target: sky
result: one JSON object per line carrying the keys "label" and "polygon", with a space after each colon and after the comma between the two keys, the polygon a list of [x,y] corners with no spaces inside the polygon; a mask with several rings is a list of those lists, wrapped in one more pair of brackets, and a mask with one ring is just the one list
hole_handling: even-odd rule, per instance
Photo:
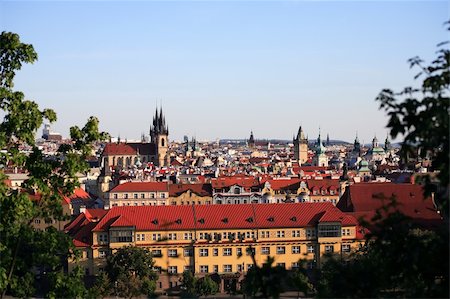
{"label": "sky", "polygon": [[0,1],[0,30],[18,33],[22,41],[33,45],[40,59],[34,64],[25,66],[17,73],[14,89],[23,91],[28,99],[36,101],[42,108],[52,108],[57,112],[58,120],[51,129],[67,137],[71,125],[82,126],[92,114],[100,119],[100,129],[125,139],[139,139],[142,133],[147,134],[156,108],[162,106],[169,127],[171,140],[182,140],[184,135],[202,140],[215,140],[219,138],[248,138],[252,130],[256,139],[291,139],[301,125],[310,139],[318,138],[319,129],[324,138],[328,133],[331,139],[353,141],[357,131],[360,141],[370,143],[375,134],[382,142],[388,133],[386,112],[379,110],[375,98],[382,89],[389,88],[398,91],[407,86],[417,86],[421,80],[413,80],[418,69],[410,69],[407,60],[418,55],[428,62],[434,58],[437,44],[449,38],[442,24],[450,18],[449,1],[163,1]]}

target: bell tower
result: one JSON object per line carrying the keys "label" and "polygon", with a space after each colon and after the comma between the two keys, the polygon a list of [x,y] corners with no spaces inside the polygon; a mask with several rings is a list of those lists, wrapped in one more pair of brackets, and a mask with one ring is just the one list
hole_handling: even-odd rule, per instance
{"label": "bell tower", "polygon": [[308,160],[308,142],[307,138],[306,138],[301,126],[300,125],[296,138],[295,136],[293,140],[294,148],[294,159],[298,161],[299,165],[301,165],[307,162]]}
{"label": "bell tower", "polygon": [[156,158],[157,166],[168,166],[168,150],[169,144],[168,138],[169,132],[168,127],[166,124],[165,118],[162,111],[162,108],[158,111],[157,107],[150,130],[151,143],[155,144],[156,152]]}

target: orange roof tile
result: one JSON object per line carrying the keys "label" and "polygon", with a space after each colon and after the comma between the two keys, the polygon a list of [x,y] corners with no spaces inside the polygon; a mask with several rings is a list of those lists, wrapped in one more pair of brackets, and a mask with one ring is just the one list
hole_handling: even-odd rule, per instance
{"label": "orange roof tile", "polygon": [[[115,207],[110,210],[95,227],[93,231],[102,231],[107,230],[111,227],[124,226],[135,226],[137,230],[153,230],[157,231],[174,230],[186,230],[203,229],[207,230],[218,229],[264,228],[302,227],[315,225],[319,222],[340,222],[344,225],[354,225],[357,221],[351,216],[347,216],[330,203],[294,203],[290,204],[246,204],[182,206],[131,206]],[[328,215],[322,219],[324,214]]]}

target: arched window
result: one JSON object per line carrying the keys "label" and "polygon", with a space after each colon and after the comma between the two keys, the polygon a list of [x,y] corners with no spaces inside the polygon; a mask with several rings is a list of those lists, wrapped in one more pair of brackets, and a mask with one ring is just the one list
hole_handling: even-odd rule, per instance
{"label": "arched window", "polygon": [[165,140],[163,137],[161,140],[161,146],[163,146],[164,148],[165,144]]}

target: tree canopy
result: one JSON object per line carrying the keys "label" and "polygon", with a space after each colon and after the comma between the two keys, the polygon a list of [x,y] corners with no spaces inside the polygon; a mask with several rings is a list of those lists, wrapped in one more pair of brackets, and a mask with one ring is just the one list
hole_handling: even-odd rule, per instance
{"label": "tree canopy", "polygon": [[133,246],[127,246],[118,249],[118,250],[107,258],[107,262],[105,270],[108,275],[117,295],[128,298],[135,297],[143,294],[146,295],[152,295],[156,288],[156,281],[158,277],[157,273],[153,269],[154,263],[151,252],[147,249]]}
{"label": "tree canopy", "polygon": [[331,258],[325,262],[320,272],[321,276],[318,287],[318,295],[325,298],[334,297],[384,297],[449,298],[449,228],[448,223],[449,177],[449,116],[450,50],[444,47],[447,43],[438,44],[437,58],[426,67],[420,57],[409,59],[410,67],[420,67],[420,72],[415,78],[424,77],[420,88],[407,87],[398,93],[388,89],[383,89],[376,99],[380,104],[380,108],[387,112],[389,119],[387,126],[390,130],[391,137],[402,136],[403,140],[400,153],[405,160],[412,154],[421,158],[429,158],[432,163],[431,171],[437,171],[438,182],[432,182],[430,176],[424,177],[425,195],[433,193],[443,219],[441,227],[431,229],[421,226],[395,209],[395,196],[391,197],[391,202],[384,210],[390,210],[389,206],[394,207],[394,211],[387,214],[380,209],[373,218],[372,232],[366,235],[366,245],[346,261]]}
{"label": "tree canopy", "polygon": [[[26,99],[24,93],[13,90],[15,73],[26,63],[34,63],[38,57],[32,45],[21,42],[17,34],[9,32],[1,32],[0,39],[0,107],[4,117],[0,125],[0,219],[0,292],[3,297],[7,292],[14,296],[26,297],[39,293],[47,296],[68,297],[83,297],[85,287],[68,290],[67,285],[84,286],[80,281],[82,276],[77,270],[66,276],[63,267],[69,256],[75,257],[76,251],[69,237],[63,233],[51,228],[41,231],[34,229],[32,223],[37,218],[63,220],[68,216],[63,214],[62,203],[63,196],[71,195],[79,183],[75,175],[88,169],[86,157],[91,154],[92,146],[95,141],[105,139],[108,135],[98,131],[98,120],[94,117],[89,118],[85,126],[81,128],[74,126],[70,131],[72,142],[60,147],[58,151],[59,155],[50,160],[35,144],[35,134],[45,120],[52,122],[56,121],[56,113],[50,109],[40,109],[36,102]],[[7,183],[7,177],[5,173],[9,169],[17,169],[27,173],[28,178],[19,190],[11,188]],[[21,150],[25,147],[31,147],[31,154]],[[74,290],[78,290],[76,294],[63,293]],[[31,195],[36,195],[37,200],[32,200]]]}

